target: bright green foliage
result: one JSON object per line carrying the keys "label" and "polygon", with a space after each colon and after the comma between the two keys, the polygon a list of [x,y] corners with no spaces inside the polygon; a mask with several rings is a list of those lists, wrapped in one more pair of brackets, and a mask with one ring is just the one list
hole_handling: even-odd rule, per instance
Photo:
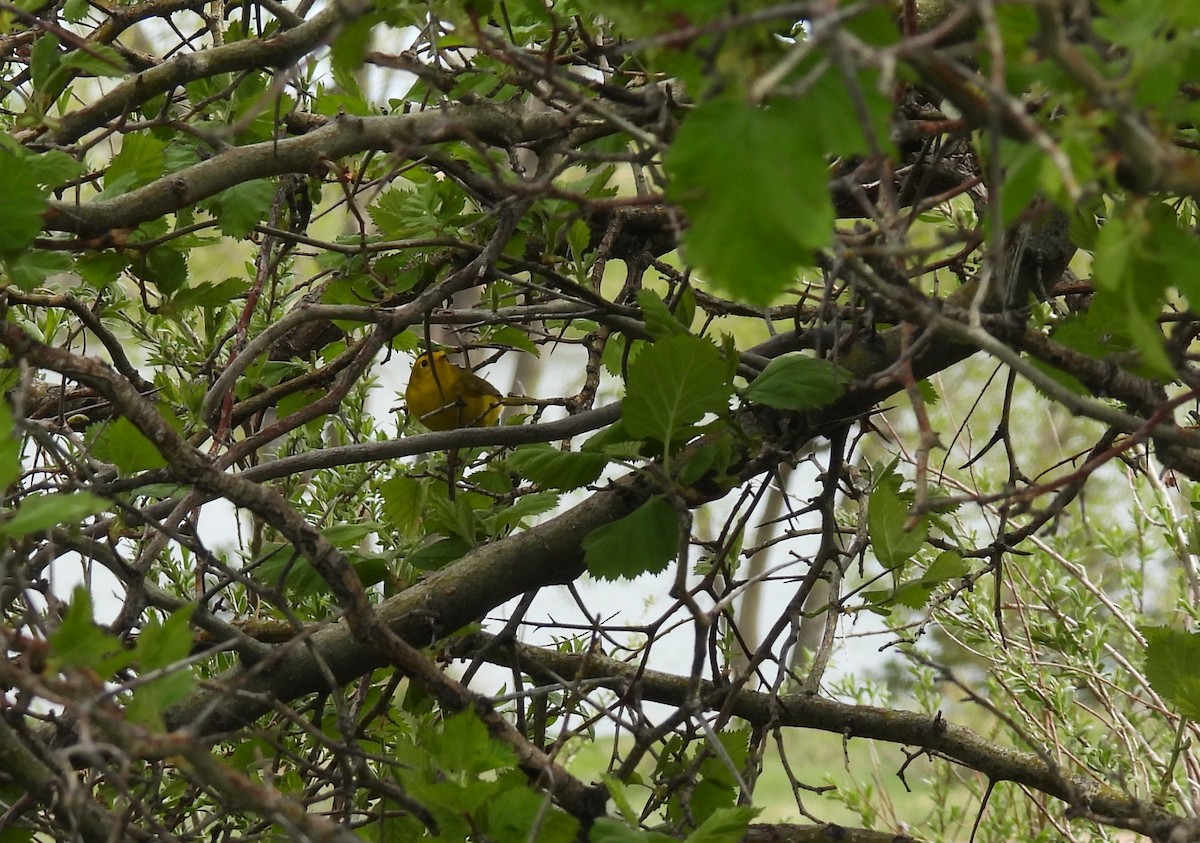
{"label": "bright green foliage", "polygon": [[1175,710],[1194,721],[1200,721],[1200,634],[1167,628],[1146,626],[1139,628],[1146,640],[1145,661],[1145,674],[1156,692],[1162,696]]}
{"label": "bright green foliage", "polygon": [[944,551],[937,556],[922,576],[898,583],[894,589],[865,590],[861,596],[871,605],[872,610],[888,615],[892,608],[898,606],[916,610],[926,606],[934,592],[944,585],[969,573],[970,570],[960,555],[952,551]]}
{"label": "bright green foliage", "polygon": [[799,353],[790,353],[774,358],[763,371],[746,389],[743,394],[748,400],[781,409],[800,411],[819,408],[835,401],[844,392],[844,385],[852,379],[852,374],[828,360],[812,357]]}
{"label": "bright green foliage", "polygon": [[50,529],[59,525],[77,526],[80,521],[108,509],[109,502],[88,491],[68,493],[33,494],[24,498],[11,516],[0,523],[0,537],[16,538]]}
{"label": "bright green foliage", "polygon": [[911,494],[900,493],[902,478],[897,474],[889,472],[878,478],[868,500],[867,524],[872,548],[878,560],[889,570],[903,567],[923,546],[928,534],[928,516],[924,515],[912,519],[909,512]]}
{"label": "bright green foliage", "polygon": [[625,517],[594,530],[583,540],[587,570],[594,576],[605,580],[630,579],[644,573],[656,573],[664,570],[679,551],[679,516],[667,500],[656,496]]}
{"label": "bright green foliage", "polygon": [[834,220],[826,185],[826,166],[809,112],[799,103],[781,101],[763,110],[735,101],[715,100],[698,107],[688,116],[665,162],[672,177],[671,197],[687,211],[690,224],[684,243],[687,258],[702,270],[703,277],[726,291],[761,305],[769,302],[793,281],[801,267],[812,265],[815,250],[830,244]]}
{"label": "bright green foliage", "polygon": [[0,227],[0,253],[16,252],[28,246],[42,229],[41,215],[47,206],[47,192],[41,185],[38,173],[27,168],[21,159],[7,151],[0,151],[0,219],[4,219],[4,225]]}
{"label": "bright green foliage", "polygon": [[652,337],[660,339],[670,336],[688,333],[689,316],[686,322],[676,317],[657,294],[653,290],[644,289],[638,292],[637,301],[643,312],[647,327]]}
{"label": "bright green foliage", "polygon": [[519,448],[512,453],[507,460],[509,465],[522,476],[542,486],[562,490],[574,489],[594,482],[608,463],[607,457],[598,453],[561,451],[548,445],[532,445]]}
{"label": "bright green foliage", "polygon": [[141,629],[134,652],[140,674],[163,670],[163,675],[138,683],[131,693],[127,709],[132,720],[146,726],[161,728],[161,716],[169,707],[182,699],[196,685],[196,678],[189,668],[170,669],[171,665],[186,658],[192,649],[193,638],[188,624],[195,606],[185,606],[161,621],[153,615]]}
{"label": "bright green foliage", "polygon": [[117,637],[97,626],[93,619],[92,597],[86,589],[80,586],[75,589],[70,603],[63,615],[58,627],[49,637],[50,667],[54,670],[76,668],[90,671],[96,678],[106,679],[133,662],[134,654],[126,649]]}
{"label": "bright green foliage", "polygon": [[[667,804],[667,813],[677,822],[697,823],[705,834],[696,839],[719,840],[750,821],[754,812],[733,811],[739,791],[739,780],[744,770],[748,751],[749,729],[742,728],[723,731],[717,735],[721,745],[720,752],[700,743],[685,751],[683,742],[677,738],[667,742],[666,750],[655,773],[666,780],[675,780],[687,770],[693,786],[673,793]],[[706,828],[708,821],[715,818],[713,826]]]}
{"label": "bright green foliage", "polygon": [[706,340],[688,335],[678,335],[665,338],[643,349],[630,364],[623,418],[630,435],[651,439],[668,448],[685,427],[701,420],[706,414],[726,412],[732,391],[726,365],[716,347]]}
{"label": "bright green foliage", "polygon": [[122,472],[129,474],[166,466],[166,461],[155,447],[129,420],[123,417],[94,428],[95,433],[91,443],[97,458],[116,465]]}

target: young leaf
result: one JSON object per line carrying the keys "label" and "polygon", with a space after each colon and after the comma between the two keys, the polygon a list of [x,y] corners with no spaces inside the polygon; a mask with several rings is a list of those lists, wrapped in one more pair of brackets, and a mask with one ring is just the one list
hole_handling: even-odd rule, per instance
{"label": "young leaf", "polygon": [[166,461],[152,443],[126,418],[120,417],[114,421],[96,428],[97,432],[92,439],[92,450],[97,459],[115,464],[123,473],[132,474],[141,471],[164,467]]}
{"label": "young leaf", "polygon": [[891,569],[898,568],[914,556],[923,544],[928,534],[928,516],[922,516],[911,530],[905,528],[909,519],[907,503],[899,491],[901,480],[898,474],[888,474],[880,479],[870,496],[868,504],[868,533],[876,556],[885,567]]}
{"label": "young leaf", "polygon": [[133,652],[125,650],[118,638],[95,624],[91,596],[85,587],[81,585],[74,590],[71,601],[57,629],[52,632],[49,638],[49,648],[51,669],[56,671],[66,667],[76,667],[91,670],[101,677],[107,678],[115,671],[133,662]]}
{"label": "young leaf", "polygon": [[623,416],[628,432],[635,437],[655,439],[668,447],[676,434],[685,426],[698,421],[707,413],[717,413],[725,410],[732,391],[720,353],[709,341],[689,335],[679,335],[666,338],[644,348],[630,365],[627,384],[627,395],[623,407]]}
{"label": "young leaf", "polygon": [[638,306],[642,309],[647,329],[653,338],[658,339],[687,333],[686,327],[677,320],[661,297],[652,290],[644,289],[637,293]]}
{"label": "young leaf", "polygon": [[780,409],[798,411],[814,409],[830,404],[842,395],[845,386],[853,377],[851,373],[828,360],[808,356],[798,352],[792,352],[775,357],[743,392],[747,399]]}
{"label": "young leaf", "polygon": [[759,813],[759,809],[742,806],[717,809],[693,832],[686,839],[686,843],[736,843],[744,838],[750,822]]}
{"label": "young leaf", "polygon": [[62,524],[77,525],[81,520],[108,509],[109,502],[85,490],[72,493],[55,493],[27,496],[10,519],[0,524],[0,537],[17,538]]}
{"label": "young leaf", "polygon": [[37,174],[25,166],[22,160],[4,150],[0,155],[0,218],[5,222],[0,228],[0,252],[13,252],[25,249],[42,229],[42,214],[47,206],[47,192],[39,185]]}
{"label": "young leaf", "polygon": [[583,541],[586,563],[590,574],[605,580],[630,579],[642,573],[656,573],[664,570],[678,552],[679,534],[679,522],[677,514],[665,499],[656,496],[628,516],[593,530]]}
{"label": "young leaf", "polygon": [[1163,627],[1144,626],[1139,629],[1147,641],[1145,655],[1145,675],[1156,692],[1165,698],[1182,714],[1195,721],[1200,721],[1200,633],[1190,633]]}
{"label": "young leaf", "polygon": [[815,251],[828,245],[833,235],[833,212],[827,186],[828,176],[819,135],[809,108],[797,101],[774,101],[769,108],[757,108],[741,101],[714,98],[689,113],[664,161],[671,180],[667,195],[683,207],[691,224],[684,241],[686,255],[714,284],[743,299],[765,306],[793,280],[801,266],[813,264]]}
{"label": "young leaf", "polygon": [[608,463],[607,457],[600,453],[562,451],[547,445],[519,446],[507,459],[508,465],[521,476],[541,486],[566,491],[584,486],[595,481]]}

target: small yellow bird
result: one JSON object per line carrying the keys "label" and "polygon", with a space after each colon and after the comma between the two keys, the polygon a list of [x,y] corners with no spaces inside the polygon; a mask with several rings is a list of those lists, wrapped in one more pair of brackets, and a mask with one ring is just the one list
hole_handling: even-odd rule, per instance
{"label": "small yellow bird", "polygon": [[440,431],[469,427],[491,426],[498,423],[503,401],[503,395],[487,381],[465,368],[455,365],[449,361],[446,352],[440,350],[421,354],[414,363],[405,392],[405,397],[410,414],[431,430]]}

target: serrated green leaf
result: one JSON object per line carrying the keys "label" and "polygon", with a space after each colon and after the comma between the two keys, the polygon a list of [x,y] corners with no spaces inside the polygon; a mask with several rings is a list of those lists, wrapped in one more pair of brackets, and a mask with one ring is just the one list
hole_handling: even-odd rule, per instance
{"label": "serrated green leaf", "polygon": [[104,177],[105,190],[102,196],[109,198],[115,190],[123,192],[145,184],[161,176],[164,172],[164,143],[148,135],[131,134],[123,136],[121,149],[109,164]]}
{"label": "serrated green leaf", "polygon": [[70,256],[64,253],[31,249],[19,253],[4,262],[13,283],[23,290],[30,291],[46,285],[49,278],[56,274],[68,272],[73,268],[73,262]]}
{"label": "serrated green leaf", "polygon": [[1144,626],[1139,628],[1147,643],[1145,653],[1145,675],[1156,692],[1174,706],[1179,713],[1195,721],[1200,721],[1200,696],[1197,692],[1200,681],[1200,633],[1190,633],[1165,627]]}
{"label": "serrated green leaf", "polygon": [[425,487],[419,480],[400,475],[396,475],[380,484],[379,490],[383,503],[383,513],[400,533],[407,536],[413,534],[420,520],[425,497]]}
{"label": "serrated green leaf", "polygon": [[662,339],[668,337],[687,333],[685,326],[678,321],[658,294],[651,290],[643,289],[637,293],[637,302],[643,313],[643,317],[649,332],[654,339]]}
{"label": "serrated green leaf", "polygon": [[85,490],[71,493],[52,493],[25,497],[11,518],[0,524],[0,536],[14,538],[46,530],[61,524],[77,525],[84,519],[109,509],[109,502]]}
{"label": "serrated green leaf", "polygon": [[117,51],[107,44],[92,41],[86,50],[76,50],[69,53],[62,60],[62,67],[77,69],[85,75],[100,77],[117,77],[125,75],[128,71],[126,63]]}
{"label": "serrated green leaf", "polygon": [[519,446],[507,459],[508,465],[523,477],[541,486],[566,491],[587,485],[595,481],[608,463],[607,457],[600,453],[562,451],[547,445]]}
{"label": "serrated green leaf", "polygon": [[736,297],[762,305],[768,304],[795,279],[800,267],[813,265],[816,251],[832,242],[834,217],[827,186],[828,175],[821,138],[808,109],[797,101],[780,101],[759,109],[740,100],[718,99],[703,103],[687,116],[664,162],[671,179],[667,196],[683,207],[691,224],[684,237],[685,257],[700,269],[703,277]]}
{"label": "serrated green leaf", "polygon": [[227,305],[246,294],[250,287],[249,281],[242,278],[228,278],[219,282],[203,282],[191,285],[177,291],[171,298],[170,303],[173,310],[179,312],[193,308],[211,308]]}
{"label": "serrated green leaf", "polygon": [[759,809],[748,807],[729,807],[716,810],[693,832],[686,839],[686,843],[737,843],[743,839],[750,823],[759,814]]}
{"label": "serrated green leaf", "polygon": [[644,348],[630,365],[622,416],[629,434],[637,437],[654,439],[668,449],[673,439],[685,426],[698,421],[709,413],[722,413],[727,409],[732,387],[725,375],[725,367],[719,351],[708,340],[688,335],[679,335],[666,338]]}
{"label": "serrated green leaf", "polygon": [[953,551],[942,551],[928,568],[922,578],[924,583],[934,586],[966,576],[970,569],[961,555]]}
{"label": "serrated green leaf", "polygon": [[96,458],[115,465],[125,474],[132,474],[141,471],[165,467],[167,463],[155,446],[126,418],[120,417],[114,421],[95,427],[91,444],[93,453]]}
{"label": "serrated green leaf", "polygon": [[606,580],[631,579],[643,573],[656,573],[665,569],[678,552],[680,526],[677,514],[665,499],[656,496],[628,516],[593,530],[583,541],[587,568],[592,575]]}
{"label": "serrated green leaf", "polygon": [[461,558],[472,549],[472,545],[465,539],[457,535],[439,540],[423,547],[406,557],[405,561],[414,568],[423,571],[431,571],[438,570]]}
{"label": "serrated green leaf", "polygon": [[276,194],[276,185],[270,179],[257,179],[235,185],[221,192],[205,203],[216,221],[221,232],[228,236],[240,239],[246,236],[261,222],[265,219]]}
{"label": "serrated green leaf", "polygon": [[16,435],[15,427],[8,402],[0,400],[0,488],[6,488],[21,476],[22,468],[20,459],[21,449],[21,441]]}
{"label": "serrated green leaf", "polygon": [[125,650],[119,639],[94,623],[91,594],[82,586],[77,586],[59,625],[49,636],[49,662],[53,671],[68,667],[91,669],[104,679],[133,662],[133,652]]}
{"label": "serrated green leaf", "polygon": [[169,296],[185,286],[188,276],[186,255],[170,246],[161,246],[152,249],[147,253],[139,254],[130,267],[133,273],[140,279],[150,284],[165,296]]}
{"label": "serrated green leaf", "polygon": [[904,529],[909,519],[908,504],[899,492],[901,478],[895,474],[888,474],[880,479],[868,500],[868,532],[875,555],[886,568],[893,569],[901,566],[914,556],[924,543],[928,533],[928,517],[922,515],[911,530]]}
{"label": "serrated green leaf", "polygon": [[39,183],[38,176],[19,159],[6,150],[0,153],[0,218],[5,222],[0,228],[0,252],[13,252],[26,249],[42,229],[42,215],[48,204],[48,192]]}
{"label": "serrated green leaf", "polygon": [[828,360],[813,357],[797,352],[792,352],[775,357],[744,392],[746,399],[780,409],[799,411],[814,409],[830,404],[843,394],[845,385],[853,379],[853,374]]}

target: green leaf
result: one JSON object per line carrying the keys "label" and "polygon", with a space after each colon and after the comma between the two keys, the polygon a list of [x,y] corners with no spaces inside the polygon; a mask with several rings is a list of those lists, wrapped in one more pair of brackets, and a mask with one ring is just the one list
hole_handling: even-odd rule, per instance
{"label": "green leaf", "polygon": [[40,184],[48,188],[56,187],[63,183],[77,178],[87,172],[87,167],[75,158],[60,150],[50,150],[39,154],[29,154],[21,156],[22,163]]}
{"label": "green leaf", "polygon": [[482,520],[489,535],[499,535],[522,525],[524,519],[537,516],[553,510],[558,505],[559,495],[556,491],[548,490],[524,495],[508,506],[493,509],[492,514]]}
{"label": "green leaf", "polygon": [[424,485],[418,480],[401,475],[397,475],[381,483],[379,489],[383,502],[382,511],[391,523],[402,535],[411,537],[420,521],[424,500]]}
{"label": "green leaf", "polygon": [[644,348],[630,365],[627,384],[627,393],[622,413],[628,432],[635,437],[655,439],[667,447],[684,426],[698,421],[708,413],[721,413],[726,410],[732,390],[720,352],[708,340],[688,335],[677,335],[659,341]]}
{"label": "green leaf", "polygon": [[471,543],[460,536],[455,536],[444,538],[423,547],[407,556],[405,561],[415,569],[426,571],[439,570],[463,557],[472,547]]}
{"label": "green leaf", "polygon": [[693,832],[686,839],[686,843],[737,843],[744,838],[750,822],[761,811],[750,807],[729,807],[716,810]]}
{"label": "green leaf", "polygon": [[126,418],[121,417],[114,421],[96,427],[92,440],[92,451],[97,459],[114,464],[125,474],[132,474],[141,471],[165,467],[167,463],[155,446]]}
{"label": "green leaf", "polygon": [[765,306],[794,281],[799,268],[813,265],[816,251],[832,242],[834,217],[827,186],[828,176],[821,137],[809,108],[797,101],[772,102],[767,108],[756,108],[740,100],[718,99],[704,103],[687,116],[664,162],[670,178],[668,197],[683,207],[691,224],[684,236],[685,256],[711,282],[734,296]]}
{"label": "green leaf", "polygon": [[1174,706],[1178,712],[1194,721],[1200,721],[1200,633],[1190,633],[1165,627],[1144,626],[1139,628],[1146,640],[1145,663],[1145,675],[1156,692]]}
{"label": "green leaf", "polygon": [[60,49],[60,42],[57,36],[52,33],[47,33],[36,39],[30,52],[29,64],[31,80],[37,93],[42,96],[51,96],[49,89],[52,78],[61,65],[63,53]]}
{"label": "green leaf", "polygon": [[484,773],[512,768],[517,764],[516,754],[511,747],[491,737],[485,724],[469,709],[445,719],[442,731],[430,731],[422,742],[429,752],[436,765],[452,777],[475,778]]}
{"label": "green leaf", "polygon": [[249,281],[242,278],[228,278],[219,282],[203,282],[180,289],[171,297],[170,304],[172,311],[179,313],[192,308],[214,308],[228,304],[246,294],[250,287]]}
{"label": "green leaf", "polygon": [[47,207],[48,191],[41,186],[36,172],[26,167],[23,161],[6,151],[0,151],[0,218],[5,222],[0,228],[0,252],[13,252],[26,249],[42,229],[43,224],[42,215]]}
{"label": "green leaf", "polygon": [[961,555],[953,551],[942,551],[922,576],[922,582],[935,586],[963,577],[969,572],[969,568]]}
{"label": "green leaf", "polygon": [[507,464],[521,476],[541,486],[565,491],[588,485],[597,479],[609,461],[602,453],[561,451],[547,444],[519,446],[507,459]]}
{"label": "green leaf", "polygon": [[0,401],[0,489],[6,488],[21,476],[22,468],[20,459],[21,449],[21,442],[17,435],[8,401]]}
{"label": "green leaf", "polygon": [[[195,606],[187,605],[174,612],[162,623],[153,615],[143,624],[134,651],[141,674],[167,667],[186,658],[190,653],[193,643],[189,622]],[[162,713],[187,695],[194,688],[196,680],[194,674],[185,666],[164,675],[137,685],[130,696],[127,707],[127,713],[130,720],[155,729],[162,729]]]}
{"label": "green leaf", "polygon": [[259,179],[241,183],[220,192],[204,205],[213,215],[222,234],[240,239],[248,235],[266,216],[276,193],[276,185],[270,179]]}
{"label": "green leaf", "polygon": [[0,525],[0,536],[14,538],[46,530],[61,524],[77,525],[81,520],[109,509],[109,502],[86,490],[72,493],[56,493],[26,496],[13,516]]}
{"label": "green leaf", "polygon": [[54,275],[70,271],[73,267],[73,262],[70,256],[64,253],[31,249],[19,253],[5,261],[6,268],[14,284],[23,290],[30,291],[46,285],[49,278]]}
{"label": "green leaf", "polygon": [[652,290],[644,289],[637,293],[637,302],[643,313],[643,317],[649,332],[654,339],[662,339],[671,336],[687,333],[687,329],[671,312],[661,297]]}
{"label": "green leaf", "polygon": [[875,555],[886,568],[893,569],[901,566],[915,555],[924,543],[928,533],[928,516],[922,515],[912,529],[904,529],[909,519],[907,500],[899,492],[901,480],[898,474],[890,473],[880,479],[869,498],[868,507],[868,533]]}
{"label": "green leaf", "polygon": [[657,573],[665,569],[678,552],[680,528],[678,516],[671,505],[663,497],[655,497],[624,518],[593,530],[583,541],[586,563],[590,574],[605,580],[630,579],[644,573]]}
{"label": "green leaf", "polygon": [[49,638],[50,665],[53,672],[68,666],[92,670],[103,678],[109,678],[115,671],[133,663],[133,652],[125,650],[119,638],[94,624],[91,594],[81,585],[74,590],[71,601],[57,629],[52,632]]}
{"label": "green leaf", "polygon": [[588,837],[589,843],[677,843],[677,839],[655,831],[645,831],[632,827],[612,818],[602,817],[596,821],[590,830]]}
{"label": "green leaf", "polygon": [[845,385],[853,379],[853,374],[828,360],[811,357],[798,352],[792,352],[775,357],[744,391],[744,396],[750,400],[780,409],[796,411],[815,409],[832,403],[843,394]]}
{"label": "green leaf", "polygon": [[165,296],[169,296],[184,287],[188,277],[186,256],[181,252],[169,246],[162,246],[151,249],[148,253],[139,254],[130,268],[138,278],[152,285]]}
{"label": "green leaf", "polygon": [[116,50],[106,44],[94,41],[88,44],[88,50],[76,50],[67,54],[62,61],[62,67],[78,69],[83,75],[101,77],[117,77],[125,75],[128,71],[125,61]]}
{"label": "green leaf", "polygon": [[123,136],[121,149],[113,159],[105,173],[105,195],[115,188],[124,192],[152,181],[164,174],[164,143],[149,135],[137,134],[130,134]]}

